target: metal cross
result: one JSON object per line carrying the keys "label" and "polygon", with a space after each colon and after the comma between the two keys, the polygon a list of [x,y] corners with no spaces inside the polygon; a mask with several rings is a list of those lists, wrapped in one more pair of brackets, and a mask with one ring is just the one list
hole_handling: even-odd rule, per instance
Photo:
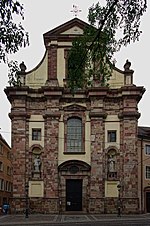
{"label": "metal cross", "polygon": [[83,11],[82,10],[81,11],[77,5],[73,5],[73,10],[70,11],[73,12],[75,17],[77,17],[79,12]]}

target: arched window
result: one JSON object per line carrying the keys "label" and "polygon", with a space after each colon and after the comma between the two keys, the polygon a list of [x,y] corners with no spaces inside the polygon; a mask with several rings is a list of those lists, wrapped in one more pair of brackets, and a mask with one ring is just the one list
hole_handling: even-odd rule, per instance
{"label": "arched window", "polygon": [[71,118],[67,120],[67,152],[82,152],[82,120],[78,118]]}

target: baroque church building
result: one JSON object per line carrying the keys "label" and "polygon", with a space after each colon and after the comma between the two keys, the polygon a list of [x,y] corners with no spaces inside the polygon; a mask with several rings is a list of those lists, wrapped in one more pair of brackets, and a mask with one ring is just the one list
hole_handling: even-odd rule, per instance
{"label": "baroque church building", "polygon": [[136,86],[133,82],[133,75],[134,71],[130,69],[131,63],[127,60],[122,71],[114,66],[112,75],[109,81],[109,87],[102,87],[97,80],[93,80],[93,86],[77,90],[73,96],[67,86],[67,51],[71,48],[72,42],[75,37],[83,34],[83,29],[89,25],[77,18],[75,18],[63,24],[44,34],[44,41],[46,50],[43,58],[39,65],[28,73],[23,62],[20,66],[20,72],[22,85],[6,87],[5,92],[11,104],[11,111],[9,115],[12,123],[13,179],[13,196],[11,201],[12,211],[23,210],[27,205],[36,212],[45,213],[62,213],[68,211],[81,211],[84,213],[116,213],[120,207],[123,213],[139,213],[138,161],[138,153],[137,148],[138,134],[138,121],[140,114],[138,111],[138,104],[145,90],[143,86]]}

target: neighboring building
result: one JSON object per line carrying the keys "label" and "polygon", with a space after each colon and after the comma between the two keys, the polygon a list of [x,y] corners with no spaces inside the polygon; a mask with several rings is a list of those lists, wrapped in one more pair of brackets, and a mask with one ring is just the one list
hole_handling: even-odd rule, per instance
{"label": "neighboring building", "polygon": [[73,97],[67,86],[67,69],[66,52],[71,48],[71,44],[74,37],[83,34],[83,30],[87,24],[76,18],[44,34],[44,40],[46,51],[41,63],[31,71],[25,73],[25,66],[22,62],[21,67],[22,87],[8,87],[4,90],[11,105],[12,139],[13,161],[13,195],[12,208],[23,210],[27,200],[25,195],[29,195],[30,201],[30,206],[34,211],[46,213],[72,211],[82,211],[88,213],[115,213],[121,200],[121,211],[124,213],[135,213],[139,212],[138,162],[137,143],[138,119],[141,115],[138,111],[138,104],[145,90],[143,86],[139,87],[133,84],[133,70],[130,69],[130,62],[127,61],[123,71],[116,68],[114,68],[108,87],[101,87],[99,80],[93,80],[93,87],[82,90],[78,90]]}
{"label": "neighboring building", "polygon": [[139,126],[138,129],[138,148],[139,160],[138,164],[139,170],[138,174],[139,176],[139,190],[140,204],[140,208],[141,212],[149,212],[150,214],[150,127],[145,127]]}
{"label": "neighboring building", "polygon": [[2,208],[2,204],[6,202],[9,203],[12,196],[12,168],[11,157],[12,157],[11,153],[11,149],[10,147],[0,133],[0,205]]}

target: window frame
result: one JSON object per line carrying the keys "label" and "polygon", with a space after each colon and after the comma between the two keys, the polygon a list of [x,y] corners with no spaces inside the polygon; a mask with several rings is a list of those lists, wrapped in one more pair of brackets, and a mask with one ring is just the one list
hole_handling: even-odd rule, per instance
{"label": "window frame", "polygon": [[5,191],[9,192],[7,191],[9,191],[8,188],[9,182],[7,181],[5,181]]}
{"label": "window frame", "polygon": [[[63,154],[68,155],[81,155],[85,154],[85,119],[84,114],[76,113],[68,113],[70,114],[66,114],[64,117],[64,150]],[[77,151],[78,152],[74,151],[70,151],[72,152],[67,151],[67,121],[72,118],[76,118],[81,120],[82,124],[82,132],[81,143],[82,147],[81,152]]]}
{"label": "window frame", "polygon": [[[145,178],[148,180],[150,180],[150,166],[145,166]],[[147,169],[148,169],[148,170],[147,171]]]}
{"label": "window frame", "polygon": [[[108,130],[107,133],[107,142],[110,143],[115,143],[117,140],[117,131],[115,130]],[[116,135],[113,137],[112,134]],[[115,139],[114,140],[114,138],[115,138]]]}
{"label": "window frame", "polygon": [[2,161],[0,161],[0,171],[3,172],[4,170],[4,165]]}
{"label": "window frame", "polygon": [[[149,144],[145,144],[145,148],[143,149],[145,149],[145,153],[146,155],[150,155],[150,145]],[[148,151],[148,149],[149,149],[149,150]]]}
{"label": "window frame", "polygon": [[5,183],[4,179],[0,178],[0,190],[3,191],[4,191],[5,187]]}
{"label": "window frame", "polygon": [[[40,128],[32,128],[32,141],[41,141],[42,139],[42,129]],[[35,139],[36,138],[38,139]]]}
{"label": "window frame", "polygon": [[[82,119],[77,117],[70,117],[72,118],[68,118],[67,123],[67,128],[66,145],[66,152],[69,153],[67,152],[74,153],[81,153],[83,148],[81,147],[83,147],[82,134],[83,133],[82,130]],[[69,140],[71,136],[73,140]]]}
{"label": "window frame", "polygon": [[4,151],[4,147],[2,143],[0,143],[0,154],[3,155]]}
{"label": "window frame", "polygon": [[11,167],[9,166],[7,166],[7,175],[9,175],[10,177],[11,173]]}

